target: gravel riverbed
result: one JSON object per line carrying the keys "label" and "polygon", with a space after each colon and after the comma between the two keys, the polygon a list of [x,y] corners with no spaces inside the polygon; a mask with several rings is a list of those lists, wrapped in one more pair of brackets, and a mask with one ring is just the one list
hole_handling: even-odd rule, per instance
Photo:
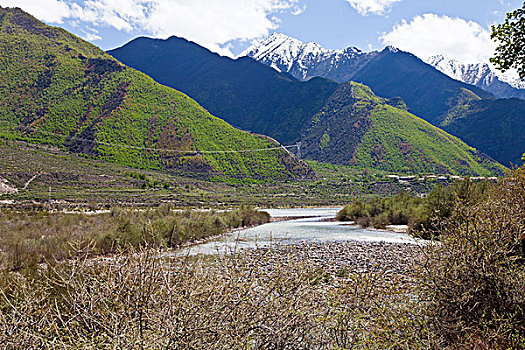
{"label": "gravel riverbed", "polygon": [[[273,247],[241,251],[246,255],[253,258],[259,265],[261,262],[267,266],[258,266],[262,268],[270,268],[278,264],[295,263],[307,264],[311,268],[320,270],[335,278],[344,278],[349,274],[357,273],[362,274],[380,274],[388,278],[406,282],[411,281],[420,270],[424,247],[411,244],[406,244],[379,242],[332,242],[330,243],[303,243],[292,245],[277,245]],[[265,255],[265,259],[260,259],[261,255]]]}

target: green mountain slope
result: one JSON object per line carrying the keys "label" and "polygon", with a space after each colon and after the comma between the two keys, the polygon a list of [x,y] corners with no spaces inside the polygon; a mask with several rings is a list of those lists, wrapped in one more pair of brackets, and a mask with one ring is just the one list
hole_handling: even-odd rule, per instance
{"label": "green mountain slope", "polygon": [[502,172],[504,168],[492,159],[470,147],[457,138],[407,112],[399,99],[386,100],[375,96],[367,86],[355,83],[341,85],[328,102],[312,120],[311,125],[303,134],[301,152],[304,157],[320,161],[400,172],[427,172],[479,175],[488,175]]}
{"label": "green mountain slope", "polygon": [[[211,115],[186,95],[157,83],[144,74],[127,67],[94,46],[61,29],[47,26],[19,9],[0,9],[0,136],[11,137],[52,144],[102,159],[135,167],[174,169],[178,171],[198,172],[221,178],[262,180],[307,177],[313,175],[309,166],[291,156],[274,141],[266,137],[237,130],[222,120]],[[268,148],[272,150],[229,153],[238,150],[263,150]]]}
{"label": "green mountain slope", "polygon": [[[507,127],[519,131],[523,119],[518,102],[512,103],[507,100],[495,100],[493,95],[473,86],[454,80],[409,53],[390,48],[378,52],[347,56],[343,61],[331,60],[316,63],[311,61],[313,71],[308,70],[308,81],[299,81],[286,73],[281,73],[264,64],[271,64],[284,72],[288,71],[299,79],[304,79],[304,62],[295,62],[292,68],[287,63],[288,59],[274,61],[274,47],[264,47],[270,61],[264,60],[262,64],[244,56],[235,60],[220,56],[196,44],[181,38],[172,37],[166,40],[143,38],[134,39],[122,47],[108,52],[120,61],[153,77],[156,81],[186,93],[212,112],[237,127],[268,135],[286,144],[296,143],[312,116],[316,114],[338,87],[337,82],[357,81],[371,87],[379,96],[390,98],[401,97],[410,112],[451,133],[506,165],[511,161],[519,161],[524,150],[520,146],[522,138],[520,133],[506,132]],[[447,121],[462,113],[466,113],[467,118],[463,119],[457,127],[447,126]],[[477,111],[470,106],[480,104],[489,105],[497,108],[484,108],[483,117],[471,115]],[[317,76],[336,80],[331,81]]]}
{"label": "green mountain slope", "polygon": [[122,47],[107,52],[120,61],[150,76],[160,83],[186,93],[215,115],[242,129],[268,135],[285,144],[291,144],[300,139],[300,132],[311,116],[315,114],[337,88],[338,84],[323,78],[314,78],[306,82],[301,82],[286,73],[279,73],[274,69],[259,63],[248,57],[244,57],[234,60],[221,56],[183,38],[171,37],[165,40],[140,37],[131,41]]}
{"label": "green mountain slope", "polygon": [[517,165],[521,164],[521,158],[525,150],[525,100],[514,98],[510,99],[486,100],[472,99],[450,110],[445,120],[440,127],[452,134],[460,136],[464,141],[483,152],[490,155],[506,166]]}

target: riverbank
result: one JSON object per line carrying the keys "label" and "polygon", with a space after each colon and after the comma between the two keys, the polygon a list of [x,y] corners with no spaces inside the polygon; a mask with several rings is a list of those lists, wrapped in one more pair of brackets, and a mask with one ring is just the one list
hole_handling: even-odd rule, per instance
{"label": "riverbank", "polygon": [[[285,262],[306,263],[314,269],[322,270],[328,278],[334,280],[343,279],[352,274],[382,274],[388,279],[395,279],[407,283],[413,280],[420,269],[425,247],[412,244],[377,242],[362,242],[354,241],[352,242],[303,243],[292,245],[276,245],[270,248],[262,248],[255,250],[244,250],[239,253],[244,254],[259,263],[263,262],[262,268],[270,268]],[[263,255],[266,259],[255,259]]]}

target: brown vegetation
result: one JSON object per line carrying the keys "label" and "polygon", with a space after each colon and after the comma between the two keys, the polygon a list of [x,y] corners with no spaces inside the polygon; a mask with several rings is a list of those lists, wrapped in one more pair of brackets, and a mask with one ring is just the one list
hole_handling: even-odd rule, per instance
{"label": "brown vegetation", "polygon": [[164,250],[146,249],[119,254],[112,258],[98,259],[74,258],[63,263],[19,274],[4,275],[0,282],[0,341],[11,348],[162,348],[185,349],[285,349],[382,348],[385,343],[405,348],[410,346],[423,347],[426,340],[417,334],[424,330],[424,325],[412,315],[412,303],[394,281],[384,279],[381,273],[362,275],[353,273],[337,279],[339,283],[330,283],[322,270],[312,268],[307,261],[297,262],[286,259],[270,266],[265,263],[271,253],[254,255],[249,258],[242,256],[218,257],[210,261],[199,259],[193,260],[169,257]]}
{"label": "brown vegetation", "polygon": [[457,206],[452,217],[441,225],[441,244],[429,247],[426,268],[426,282],[423,289],[423,299],[428,300],[428,312],[431,324],[438,335],[442,337],[444,343],[455,348],[504,349],[525,349],[525,278],[524,259],[520,251],[520,234],[525,231],[525,168],[514,172],[513,177],[505,180],[488,199],[478,204],[473,204],[467,187],[464,193],[460,193]]}
{"label": "brown vegetation", "polygon": [[119,249],[136,248],[147,245],[158,247],[177,247],[184,243],[222,234],[234,228],[256,225],[269,222],[270,217],[267,213],[244,207],[233,211],[222,212],[208,211],[173,211],[169,205],[162,205],[158,208],[145,211],[138,211],[115,208],[109,213],[90,215],[80,213],[76,214],[30,211],[0,210],[0,269],[17,270],[33,266],[40,263],[65,259],[74,251],[80,251],[90,256],[114,253]]}
{"label": "brown vegetation", "polygon": [[[179,222],[195,236],[176,236],[180,239],[198,236],[201,227],[221,227],[219,220],[249,224],[235,219],[252,217],[230,213],[175,213],[165,207],[145,212],[119,212],[76,221],[76,227],[88,228],[84,232],[95,232],[105,228],[95,225],[95,219],[117,220],[123,236],[116,229],[106,245],[93,238],[91,246],[81,246],[65,239],[70,247],[62,251],[63,259],[43,259],[47,264],[21,264],[17,271],[4,270],[0,277],[0,343],[7,348],[134,348],[217,349],[518,349],[525,347],[525,273],[520,248],[520,235],[525,229],[525,171],[519,170],[480,201],[468,181],[457,190],[454,210],[451,216],[435,224],[440,233],[440,242],[427,245],[410,259],[402,248],[403,267],[394,269],[382,260],[366,261],[368,268],[362,268],[364,251],[341,246],[336,249],[346,253],[333,257],[335,265],[320,261],[319,257],[334,254],[334,249],[296,252],[292,249],[270,249],[253,253],[201,258],[178,257],[165,248],[176,242],[166,236],[165,224]],[[38,220],[23,218],[27,214],[10,212],[10,217],[1,220],[23,232],[45,232],[46,227],[56,228],[72,227],[65,214],[41,214]],[[96,247],[111,247],[111,255],[93,256]],[[67,246],[57,239],[51,246],[58,251]],[[11,249],[3,243],[1,248],[3,256]],[[23,242],[36,242],[35,236]]]}

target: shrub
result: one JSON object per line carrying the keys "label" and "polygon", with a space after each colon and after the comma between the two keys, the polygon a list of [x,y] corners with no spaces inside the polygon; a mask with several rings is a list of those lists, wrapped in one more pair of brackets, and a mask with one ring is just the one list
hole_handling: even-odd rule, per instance
{"label": "shrub", "polygon": [[346,206],[336,214],[336,219],[340,221],[357,221],[358,218],[366,217],[364,204],[361,200],[357,200]]}
{"label": "shrub", "polygon": [[8,210],[0,210],[0,249],[0,269],[14,270],[32,266],[45,261],[64,259],[72,250],[72,245],[89,250],[89,255],[114,253],[118,250],[143,247],[147,245],[158,247],[177,247],[186,242],[204,239],[222,234],[233,228],[257,225],[269,222],[270,214],[247,207],[225,212],[186,211],[182,212],[175,211],[167,204],[163,204],[156,209],[151,209],[143,212],[116,208],[112,208],[109,214],[92,215],[39,212],[30,210],[20,212]]}
{"label": "shrub", "polygon": [[518,170],[483,202],[473,205],[472,198],[480,194],[471,192],[474,188],[466,184],[458,196],[458,204],[451,218],[441,224],[440,235],[440,244],[431,245],[428,250],[428,259],[426,263],[426,287],[424,291],[424,300],[429,300],[428,311],[431,326],[447,345],[455,348],[476,347],[482,349],[516,349],[525,347],[525,270],[523,266],[524,259],[519,250],[519,241],[521,233],[525,231],[525,178],[523,170]]}
{"label": "shrub", "polygon": [[318,349],[340,349],[421,348],[426,341],[421,323],[413,317],[413,303],[405,301],[405,295],[390,275],[345,273],[334,285],[332,273],[312,266],[305,260],[297,261],[287,254],[278,259],[269,253],[188,259],[170,256],[165,250],[142,249],[119,252],[110,259],[71,259],[59,264],[50,264],[44,269],[0,275],[0,340],[6,348],[52,348],[69,349],[88,348],[157,349],[286,349],[295,350]]}
{"label": "shrub", "polygon": [[397,195],[389,198],[380,198],[376,197],[364,202],[358,199],[346,206],[337,214],[336,218],[341,221],[354,221],[362,227],[373,226],[377,228],[383,228],[388,225],[409,225],[409,229],[412,234],[421,238],[429,239],[439,235],[440,224],[451,217],[458,202],[463,201],[473,205],[485,201],[495,186],[487,182],[473,183],[467,179],[448,188],[438,183],[426,198],[412,196],[405,192],[401,192]]}

